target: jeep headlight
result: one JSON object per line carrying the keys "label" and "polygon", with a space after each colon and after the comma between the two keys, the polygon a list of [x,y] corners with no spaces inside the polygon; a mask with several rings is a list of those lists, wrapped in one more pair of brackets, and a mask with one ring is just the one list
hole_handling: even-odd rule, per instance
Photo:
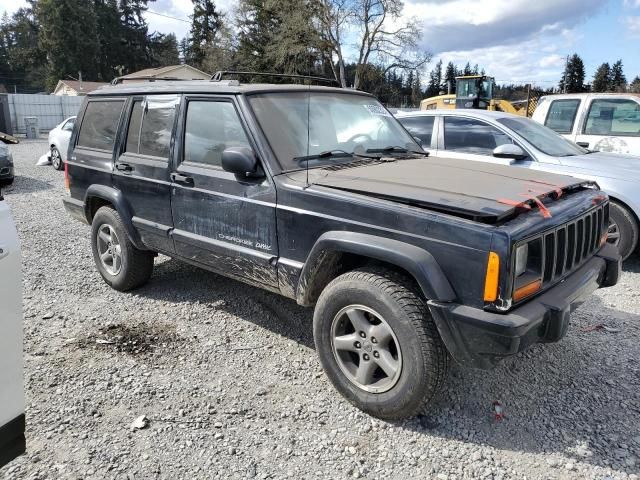
{"label": "jeep headlight", "polygon": [[516,278],[525,273],[527,268],[529,249],[528,242],[516,248],[515,259],[515,263],[514,274]]}

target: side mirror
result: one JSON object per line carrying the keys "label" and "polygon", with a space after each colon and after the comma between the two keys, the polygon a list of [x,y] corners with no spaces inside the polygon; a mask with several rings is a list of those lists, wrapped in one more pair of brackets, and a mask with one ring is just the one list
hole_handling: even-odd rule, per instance
{"label": "side mirror", "polygon": [[493,150],[493,156],[497,158],[503,158],[508,159],[521,160],[526,158],[529,156],[518,145],[512,144],[504,144],[497,147]]}
{"label": "side mirror", "polygon": [[257,176],[258,172],[258,164],[256,156],[252,149],[245,147],[230,147],[223,151],[221,160],[222,168],[226,171],[233,173],[239,176],[246,177]]}

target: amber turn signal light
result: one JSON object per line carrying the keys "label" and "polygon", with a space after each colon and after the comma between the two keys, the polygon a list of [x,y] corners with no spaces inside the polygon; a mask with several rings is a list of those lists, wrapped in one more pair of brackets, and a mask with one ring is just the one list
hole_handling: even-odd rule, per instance
{"label": "amber turn signal light", "polygon": [[513,297],[513,301],[517,302],[531,295],[540,290],[542,281],[539,279],[518,288],[514,292]]}
{"label": "amber turn signal light", "polygon": [[498,284],[500,260],[498,254],[494,252],[489,252],[489,258],[488,256],[484,293],[484,302],[492,302],[497,299],[498,291]]}

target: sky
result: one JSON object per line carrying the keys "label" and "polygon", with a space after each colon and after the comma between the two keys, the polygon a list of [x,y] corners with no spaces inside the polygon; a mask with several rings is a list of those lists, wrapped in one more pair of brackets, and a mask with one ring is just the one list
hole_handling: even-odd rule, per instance
{"label": "sky", "polygon": [[[450,60],[462,67],[467,61],[478,64],[499,83],[532,83],[545,87],[556,85],[562,73],[566,56],[577,52],[584,61],[589,82],[597,66],[606,61],[612,63],[621,58],[624,64],[624,71],[629,81],[640,74],[640,0],[405,0],[404,16],[418,20],[422,32],[421,47],[433,54],[433,60],[428,69],[440,58],[445,64]],[[150,3],[146,17],[151,29],[164,33],[174,32],[179,39],[187,35],[192,7],[192,0],[157,0]],[[5,10],[11,13],[25,4],[24,0],[0,0],[0,13]],[[231,14],[237,2],[230,0],[217,0],[216,5],[223,11]]]}

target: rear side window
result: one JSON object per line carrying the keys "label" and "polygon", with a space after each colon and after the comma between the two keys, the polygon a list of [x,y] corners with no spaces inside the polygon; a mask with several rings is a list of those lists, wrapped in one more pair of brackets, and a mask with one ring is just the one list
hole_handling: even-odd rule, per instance
{"label": "rear side window", "polygon": [[428,148],[431,144],[432,135],[435,118],[434,116],[418,116],[420,117],[406,118],[400,118],[398,119],[409,132],[415,137],[419,138],[422,142],[422,146]]}
{"label": "rear side window", "polygon": [[179,97],[175,95],[152,95],[143,100],[135,100],[128,128],[126,147],[126,152],[159,157],[166,159],[169,157],[170,144]]}
{"label": "rear side window", "polygon": [[221,166],[222,151],[230,147],[251,147],[233,104],[229,102],[199,101],[193,100],[188,103],[186,119],[184,147],[184,161],[212,166]]}
{"label": "rear side window", "polygon": [[109,101],[90,101],[87,105],[79,134],[78,145],[85,147],[111,151],[114,146],[120,117],[124,104],[124,100],[111,100]]}
{"label": "rear side window", "polygon": [[559,133],[571,133],[580,103],[580,99],[569,99],[565,100],[555,100],[551,102],[544,125]]}
{"label": "rear side window", "polygon": [[602,99],[593,101],[590,107],[584,131],[585,134],[592,135],[640,136],[640,104],[628,99]]}

